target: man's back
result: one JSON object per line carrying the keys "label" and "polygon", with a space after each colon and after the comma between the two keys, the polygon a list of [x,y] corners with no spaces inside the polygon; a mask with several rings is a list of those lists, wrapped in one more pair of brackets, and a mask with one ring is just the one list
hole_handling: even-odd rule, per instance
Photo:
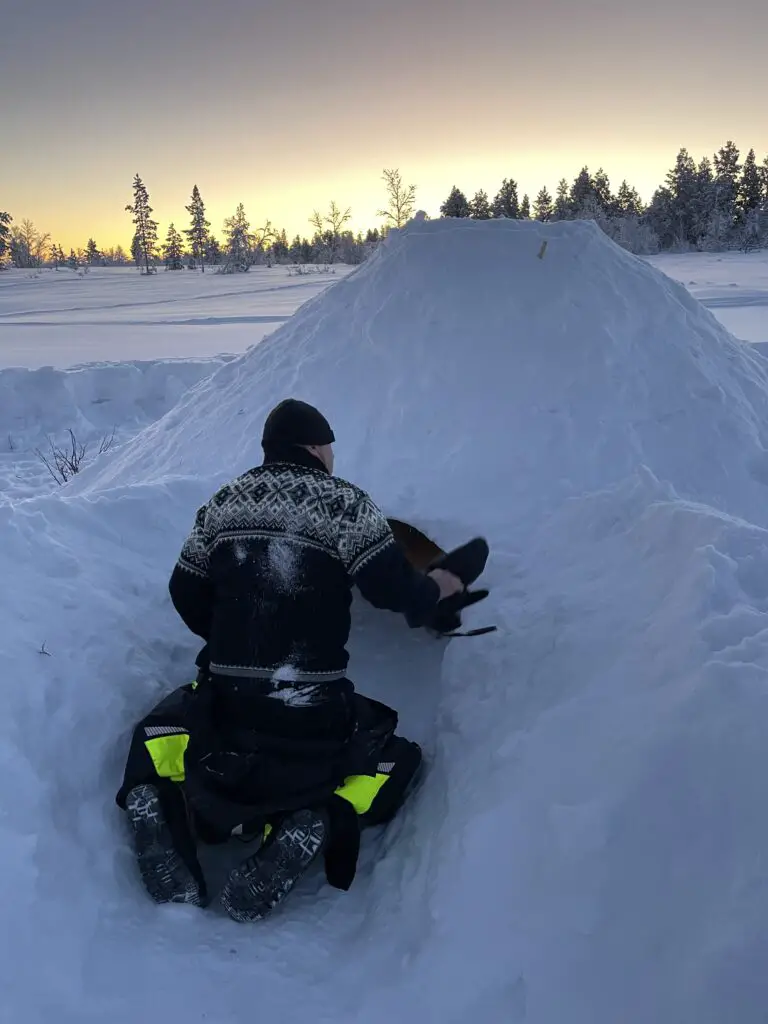
{"label": "man's back", "polygon": [[172,601],[188,628],[207,642],[197,664],[209,670],[220,723],[254,730],[271,719],[273,731],[286,735],[315,731],[329,715],[339,727],[354,686],[346,677],[352,585],[372,606],[403,614],[412,628],[432,620],[439,601],[462,588],[461,580],[438,568],[425,575],[413,568],[395,540],[387,519],[363,490],[333,475],[333,430],[318,410],[300,400],[288,399],[278,404],[266,418],[262,439],[264,462],[219,490],[199,511],[169,582]]}
{"label": "man's back", "polygon": [[311,701],[312,687],[305,685],[342,679],[346,671],[352,582],[365,564],[395,544],[387,520],[362,490],[313,466],[278,461],[252,469],[219,490],[197,514],[195,525],[182,550],[171,580],[171,593],[177,608],[191,627],[207,640],[212,673],[284,683],[286,700]]}

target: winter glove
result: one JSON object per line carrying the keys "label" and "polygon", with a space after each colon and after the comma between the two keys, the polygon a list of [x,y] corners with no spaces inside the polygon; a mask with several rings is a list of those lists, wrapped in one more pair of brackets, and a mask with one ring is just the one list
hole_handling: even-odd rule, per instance
{"label": "winter glove", "polygon": [[461,546],[441,555],[428,566],[427,572],[439,568],[450,572],[459,578],[466,587],[470,586],[483,573],[489,554],[489,547],[484,538],[478,537]]}
{"label": "winter glove", "polygon": [[[460,611],[488,597],[489,592],[486,588],[476,590],[467,590],[441,601],[438,605],[432,618],[426,626],[441,635],[449,635],[454,633],[461,627],[462,623]],[[497,627],[484,627],[479,631],[472,630],[468,635],[473,635],[493,631]]]}
{"label": "winter glove", "polygon": [[[438,558],[428,567],[427,571],[437,568],[445,569],[457,576],[467,589],[484,571],[489,553],[489,546],[484,538],[478,537]],[[490,593],[487,589],[470,590],[466,589],[462,592],[451,596],[439,602],[432,618],[425,626],[441,635],[478,635],[493,631],[497,627],[486,627],[463,634],[457,632],[462,623],[460,612],[465,608],[485,599]]]}

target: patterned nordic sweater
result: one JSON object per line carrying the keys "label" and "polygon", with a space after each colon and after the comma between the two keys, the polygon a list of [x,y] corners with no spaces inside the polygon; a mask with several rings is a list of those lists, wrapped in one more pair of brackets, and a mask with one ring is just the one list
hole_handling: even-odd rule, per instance
{"label": "patterned nordic sweater", "polygon": [[404,614],[412,627],[423,625],[433,613],[440,595],[436,582],[412,568],[395,541],[386,518],[363,490],[323,470],[281,461],[256,467],[220,489],[198,512],[169,583],[173,604],[190,630],[206,640],[213,674],[282,681],[274,689],[313,690],[315,684],[344,678],[348,662],[347,644],[350,630],[351,589],[354,584],[373,606]]}

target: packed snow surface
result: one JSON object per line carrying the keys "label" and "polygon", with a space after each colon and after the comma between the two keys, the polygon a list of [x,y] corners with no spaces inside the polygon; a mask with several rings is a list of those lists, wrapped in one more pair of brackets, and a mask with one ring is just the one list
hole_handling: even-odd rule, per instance
{"label": "packed snow surface", "polygon": [[247,274],[221,274],[210,268],[204,273],[193,271],[164,271],[148,276],[139,274],[135,268],[89,268],[87,272],[67,268],[0,272],[0,367],[21,366],[30,368],[49,365],[61,368],[76,363],[108,359],[110,350],[121,354],[113,358],[139,360],[173,357],[182,349],[185,357],[210,354],[211,327],[216,329],[217,344],[213,354],[241,353],[285,322],[300,305],[349,272],[349,267],[273,267],[252,267]]}
{"label": "packed snow surface", "polygon": [[0,501],[10,496],[27,497],[56,484],[41,457],[54,464],[52,447],[71,453],[73,431],[77,453],[84,447],[84,466],[104,443],[119,445],[172,408],[184,391],[228,360],[254,346],[288,319],[300,305],[348,273],[351,267],[312,267],[253,267],[248,274],[223,275],[210,268],[207,272],[163,272],[147,277],[130,268],[90,268],[86,274],[68,269],[0,272]]}
{"label": "packed snow surface", "polygon": [[[282,327],[244,355],[213,364],[176,403],[59,489],[0,506],[0,662],[6,681],[0,744],[3,766],[0,986],[5,1007],[29,1024],[132,1023],[141,1016],[239,1023],[268,1013],[274,1021],[538,1024],[758,1024],[768,1003],[768,820],[765,796],[768,755],[768,361],[732,336],[683,286],[613,245],[593,224],[438,221],[396,231],[368,262],[301,307]],[[317,403],[330,418],[337,437],[337,472],[367,488],[387,513],[408,520],[448,547],[480,532],[490,540],[489,600],[470,610],[466,625],[498,624],[491,636],[438,643],[388,614],[357,605],[350,670],[360,689],[399,708],[402,732],[423,744],[429,768],[420,790],[389,829],[366,836],[358,879],[346,895],[311,877],[264,926],[244,927],[211,910],[153,906],[141,888],[115,798],[132,725],[164,692],[189,678],[196,646],[168,604],[167,579],[197,506],[222,482],[259,461],[261,424],[269,407],[288,394]]]}
{"label": "packed snow surface", "polygon": [[737,252],[715,253],[662,254],[648,258],[649,262],[682,284],[726,326],[736,337],[768,348],[768,251],[763,250],[746,254]]}

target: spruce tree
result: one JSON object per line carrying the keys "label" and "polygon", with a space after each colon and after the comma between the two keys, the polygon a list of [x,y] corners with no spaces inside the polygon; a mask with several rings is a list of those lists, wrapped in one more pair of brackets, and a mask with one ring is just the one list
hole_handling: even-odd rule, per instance
{"label": "spruce tree", "polygon": [[690,238],[698,245],[703,238],[717,236],[719,217],[716,213],[716,190],[712,162],[705,155],[697,166],[691,202],[692,219],[690,233]]}
{"label": "spruce tree", "polygon": [[13,219],[7,212],[0,211],[0,270],[3,267],[9,247],[11,231],[10,225]]}
{"label": "spruce tree", "polygon": [[676,245],[695,244],[697,237],[696,231],[698,220],[697,201],[700,197],[699,177],[695,163],[686,148],[682,148],[677,155],[675,167],[670,170],[666,177],[666,187],[672,198],[670,211],[674,222],[674,236]]}
{"label": "spruce tree", "polygon": [[569,205],[572,213],[576,216],[589,205],[590,199],[596,195],[594,180],[590,174],[587,166],[584,166],[572,184],[569,195]]}
{"label": "spruce tree", "polygon": [[244,206],[241,202],[237,207],[234,216],[226,219],[225,224],[226,261],[224,268],[225,272],[246,272],[251,264],[251,255],[253,240],[250,230],[250,225],[245,213]]}
{"label": "spruce tree", "polygon": [[205,216],[205,207],[197,185],[195,184],[192,192],[190,205],[185,207],[191,218],[191,227],[184,232],[189,239],[190,251],[194,260],[200,264],[201,272],[204,272],[210,225]]}
{"label": "spruce tree", "polygon": [[143,261],[146,274],[157,272],[155,265],[157,245],[157,222],[150,217],[153,211],[150,205],[148,191],[137,173],[133,181],[134,203],[125,207],[126,211],[132,213],[136,231],[134,238],[134,259],[138,253],[137,266]]}
{"label": "spruce tree", "polygon": [[133,237],[131,245],[131,256],[136,266],[140,270],[141,268],[142,255],[141,240],[139,234],[136,232]]}
{"label": "spruce tree", "polygon": [[184,253],[183,240],[179,232],[175,229],[175,225],[172,222],[169,227],[163,251],[163,256],[166,266],[166,270],[182,270]]}
{"label": "spruce tree", "polygon": [[763,204],[765,190],[760,168],[758,168],[754,149],[750,149],[743,166],[738,192],[738,204],[741,216],[745,221],[749,211],[759,209]]}
{"label": "spruce tree", "polygon": [[600,207],[609,215],[615,212],[615,200],[611,192],[609,179],[603,168],[599,168],[595,173],[592,183],[594,194]]}
{"label": "spruce tree", "polygon": [[86,248],[86,257],[87,261],[90,265],[94,265],[101,258],[101,254],[96,245],[95,241],[89,237]]}
{"label": "spruce tree", "polygon": [[218,266],[221,261],[221,249],[220,244],[216,238],[211,235],[207,241],[205,249],[205,257],[208,265]]}
{"label": "spruce tree", "polygon": [[289,247],[289,258],[292,263],[297,264],[301,263],[301,256],[302,252],[301,245],[301,237],[297,234],[294,238]]}
{"label": "spruce tree", "polygon": [[495,197],[491,206],[491,211],[494,218],[504,217],[510,219],[519,219],[520,215],[520,210],[518,197],[517,184],[513,179],[504,179],[498,193]]}
{"label": "spruce tree", "polygon": [[50,248],[50,258],[53,263],[56,270],[63,266],[66,261],[66,257],[60,244],[53,244]]}
{"label": "spruce tree", "polygon": [[529,220],[531,213],[531,208],[529,196],[525,194],[520,205],[520,219]]}
{"label": "spruce tree", "polygon": [[660,248],[665,249],[672,245],[674,240],[676,230],[676,222],[674,210],[675,200],[671,189],[667,187],[662,187],[656,190],[646,213],[646,219],[659,240]]}
{"label": "spruce tree", "polygon": [[470,203],[471,213],[471,217],[478,220],[486,220],[491,218],[491,212],[488,197],[485,191],[479,190],[475,195]]}
{"label": "spruce tree", "polygon": [[635,188],[629,186],[626,180],[623,180],[618,190],[615,201],[615,207],[616,213],[620,216],[640,216],[642,212],[642,203],[639,194]]}
{"label": "spruce tree", "polygon": [[469,202],[463,192],[454,186],[445,202],[441,205],[440,210],[443,217],[460,218],[468,218],[471,214],[471,210]]}
{"label": "spruce tree", "polygon": [[739,177],[741,169],[739,161],[740,154],[738,149],[730,139],[714,156],[715,174],[715,181],[717,192],[717,207],[730,213],[734,209],[737,197]]}
{"label": "spruce tree", "polygon": [[272,243],[271,250],[271,255],[275,262],[285,262],[289,256],[289,245],[285,228],[280,233],[276,235]]}
{"label": "spruce tree", "polygon": [[78,256],[75,252],[74,249],[70,249],[70,253],[67,262],[69,267],[74,270],[78,270],[80,263]]}
{"label": "spruce tree", "polygon": [[571,214],[569,199],[569,187],[565,178],[562,178],[558,184],[552,220],[561,220],[568,219]]}
{"label": "spruce tree", "polygon": [[544,222],[549,221],[553,215],[553,200],[546,187],[543,187],[538,194],[534,203],[534,213],[535,219]]}

